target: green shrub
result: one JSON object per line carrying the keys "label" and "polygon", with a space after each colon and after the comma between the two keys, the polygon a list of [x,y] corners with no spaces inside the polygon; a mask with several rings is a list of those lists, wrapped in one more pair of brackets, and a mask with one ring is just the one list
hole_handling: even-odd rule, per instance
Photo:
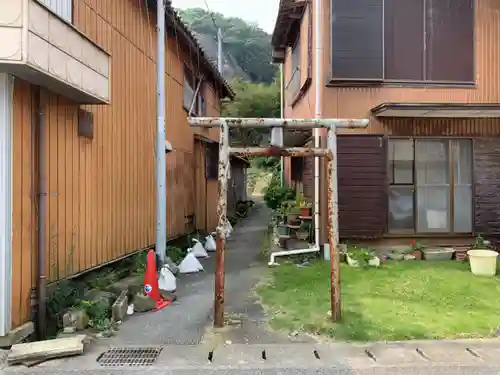
{"label": "green shrub", "polygon": [[295,199],[295,191],[287,186],[280,186],[279,182],[271,181],[271,182],[264,195],[264,199],[268,207],[274,210],[278,209],[284,201],[291,200]]}

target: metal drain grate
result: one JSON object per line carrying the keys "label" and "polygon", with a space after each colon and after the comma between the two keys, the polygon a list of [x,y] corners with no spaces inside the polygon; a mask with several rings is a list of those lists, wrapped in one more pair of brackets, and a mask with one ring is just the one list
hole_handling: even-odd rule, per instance
{"label": "metal drain grate", "polygon": [[150,366],[154,364],[161,352],[162,348],[152,347],[147,347],[143,348],[113,348],[103,353],[96,359],[100,366],[133,366],[137,367],[142,366]]}

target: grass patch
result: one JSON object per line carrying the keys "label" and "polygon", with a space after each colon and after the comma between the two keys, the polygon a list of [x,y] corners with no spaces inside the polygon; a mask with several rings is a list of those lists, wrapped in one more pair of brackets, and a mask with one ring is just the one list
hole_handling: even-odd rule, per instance
{"label": "grass patch", "polygon": [[329,264],[319,260],[310,267],[298,268],[294,265],[283,265],[273,269],[270,283],[258,286],[257,291],[270,315],[270,324],[277,329],[296,330],[328,336],[335,339],[361,341],[487,337],[492,335],[499,324],[497,297],[500,293],[500,277],[486,278],[474,276],[470,273],[468,263],[450,262],[392,262],[379,269],[359,269],[341,265],[342,293],[342,323],[329,322],[328,313],[330,309]]}

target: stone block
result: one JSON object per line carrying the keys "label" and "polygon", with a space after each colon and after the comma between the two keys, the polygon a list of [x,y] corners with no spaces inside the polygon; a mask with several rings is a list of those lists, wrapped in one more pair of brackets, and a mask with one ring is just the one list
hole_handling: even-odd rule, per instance
{"label": "stone block", "polygon": [[128,290],[123,290],[112,306],[112,317],[115,322],[121,321],[125,318],[127,314],[128,302]]}
{"label": "stone block", "polygon": [[0,336],[0,348],[7,348],[22,341],[23,340],[34,332],[34,325],[32,322],[28,322],[12,330],[5,336]]}
{"label": "stone block", "polygon": [[83,330],[87,328],[89,324],[89,318],[87,314],[84,310],[76,308],[72,308],[66,312],[63,316],[63,328],[72,327],[79,331]]}
{"label": "stone block", "polygon": [[144,283],[144,275],[134,275],[127,277],[109,285],[106,289],[108,291],[119,295],[122,291],[128,289],[129,293],[134,294],[142,290]]}
{"label": "stone block", "polygon": [[150,296],[146,295],[141,292],[135,294],[133,302],[134,306],[134,311],[137,312],[145,312],[153,310],[156,306],[155,302],[153,300]]}
{"label": "stone block", "polygon": [[116,294],[108,291],[98,290],[100,289],[93,289],[85,293],[84,299],[90,301],[98,302],[99,303],[104,307],[108,309],[111,308],[111,307],[113,303],[116,298]]}

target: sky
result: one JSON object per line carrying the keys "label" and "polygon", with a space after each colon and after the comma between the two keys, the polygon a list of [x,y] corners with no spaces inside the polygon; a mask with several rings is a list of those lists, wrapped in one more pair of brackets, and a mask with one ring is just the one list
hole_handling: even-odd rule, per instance
{"label": "sky", "polygon": [[206,9],[208,4],[210,11],[221,13],[227,17],[237,17],[251,23],[255,23],[260,26],[263,30],[269,33],[273,31],[279,4],[279,0],[205,0],[179,0],[172,0],[172,4],[176,8],[184,9],[196,7]]}

